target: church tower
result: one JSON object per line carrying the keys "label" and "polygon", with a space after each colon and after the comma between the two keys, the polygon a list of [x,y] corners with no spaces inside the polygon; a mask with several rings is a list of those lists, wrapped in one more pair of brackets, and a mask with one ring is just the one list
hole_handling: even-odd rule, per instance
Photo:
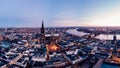
{"label": "church tower", "polygon": [[41,38],[40,40],[42,45],[43,44],[45,43],[45,30],[43,20],[42,22],[41,33]]}

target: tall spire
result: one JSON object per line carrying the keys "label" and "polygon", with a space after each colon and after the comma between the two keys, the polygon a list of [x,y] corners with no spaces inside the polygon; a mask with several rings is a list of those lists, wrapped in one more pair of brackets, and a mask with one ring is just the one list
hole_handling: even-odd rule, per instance
{"label": "tall spire", "polygon": [[41,43],[44,43],[45,41],[45,30],[43,20],[42,22],[41,33]]}
{"label": "tall spire", "polygon": [[42,19],[42,28],[44,28],[44,24]]}

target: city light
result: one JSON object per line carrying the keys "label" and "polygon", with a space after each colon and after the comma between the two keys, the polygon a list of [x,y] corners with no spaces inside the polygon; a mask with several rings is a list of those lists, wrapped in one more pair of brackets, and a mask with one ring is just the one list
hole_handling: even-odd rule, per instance
{"label": "city light", "polygon": [[54,44],[52,45],[48,45],[49,52],[50,51],[56,51],[60,48],[56,45]]}

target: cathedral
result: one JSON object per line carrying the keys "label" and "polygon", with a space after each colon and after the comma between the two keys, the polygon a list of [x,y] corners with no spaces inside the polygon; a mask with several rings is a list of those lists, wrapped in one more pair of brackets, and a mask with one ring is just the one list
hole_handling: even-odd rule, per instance
{"label": "cathedral", "polygon": [[41,38],[40,40],[42,45],[43,44],[45,43],[45,30],[43,20],[42,22],[41,33]]}
{"label": "cathedral", "polygon": [[[40,37],[38,37],[38,44],[35,44],[34,47],[35,51],[34,49],[35,52],[33,57],[32,58],[33,61],[40,62],[45,62],[47,57],[46,53],[46,49],[45,36],[45,30],[43,21],[42,20],[42,25],[41,30]],[[37,47],[36,48],[36,46],[37,46]]]}
{"label": "cathedral", "polygon": [[[50,61],[51,56],[50,58],[50,52],[55,52],[60,50],[58,45],[55,44],[55,42],[56,40],[54,39],[59,37],[59,34],[55,34],[55,36],[52,32],[51,34],[49,33],[50,34],[45,34],[45,30],[44,23],[42,20],[42,25],[40,29],[40,34],[39,32],[36,38],[38,38],[36,39],[38,40],[33,42],[38,42],[33,45],[34,49],[34,51],[33,55],[32,55],[30,60],[33,62],[30,62],[30,65],[33,67],[37,67],[35,66],[39,67],[43,67],[44,64],[45,66],[45,64],[49,59]],[[41,65],[43,66],[40,66]]]}

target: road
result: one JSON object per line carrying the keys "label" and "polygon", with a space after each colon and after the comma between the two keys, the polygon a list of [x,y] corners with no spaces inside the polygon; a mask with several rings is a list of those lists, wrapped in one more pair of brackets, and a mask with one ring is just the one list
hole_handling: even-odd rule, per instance
{"label": "road", "polygon": [[[4,59],[0,57],[0,59],[7,61],[5,62],[9,62],[9,63],[0,67],[1,68],[6,68],[7,64],[8,65],[14,64],[21,66],[24,66],[22,64],[18,62],[17,61],[23,56],[23,54],[19,53],[19,55],[15,58],[14,59],[9,61]],[[16,64],[16,63],[16,62],[18,63]]]}

